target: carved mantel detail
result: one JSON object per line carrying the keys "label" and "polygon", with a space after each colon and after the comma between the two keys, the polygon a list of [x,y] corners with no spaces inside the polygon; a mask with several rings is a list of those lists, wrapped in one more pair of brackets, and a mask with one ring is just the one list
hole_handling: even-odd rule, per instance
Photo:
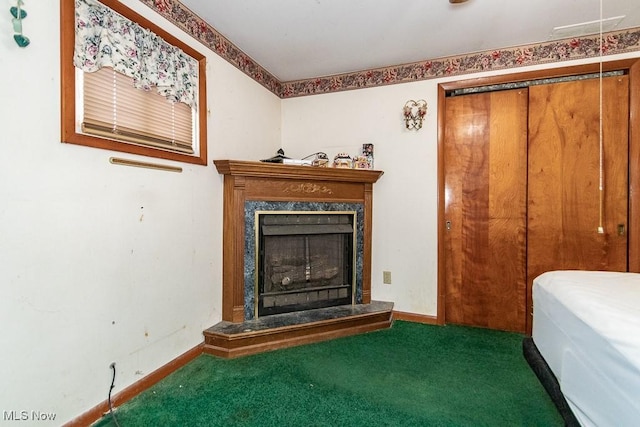
{"label": "carved mantel detail", "polygon": [[321,185],[313,183],[301,183],[297,184],[290,184],[285,187],[283,191],[286,193],[321,193],[330,195],[333,194],[333,190],[325,185]]}
{"label": "carved mantel detail", "polygon": [[368,304],[371,300],[371,241],[372,219],[372,185],[383,175],[383,171],[323,168],[230,160],[216,160],[214,163],[219,173],[224,175],[223,258],[223,320],[236,323],[244,322],[244,258],[245,242],[244,229],[245,201],[304,201],[311,202],[362,203],[364,208],[362,292],[362,302]]}

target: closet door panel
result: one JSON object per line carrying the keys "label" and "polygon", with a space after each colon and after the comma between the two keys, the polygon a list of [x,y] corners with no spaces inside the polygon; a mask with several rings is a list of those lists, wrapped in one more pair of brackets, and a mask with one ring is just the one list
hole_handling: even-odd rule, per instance
{"label": "closet door panel", "polygon": [[525,241],[526,225],[526,182],[527,92],[525,88],[498,92],[460,96],[446,99],[446,114],[444,162],[445,173],[446,267],[445,322],[524,332],[526,301]]}
{"label": "closet door panel", "polygon": [[[600,141],[600,80],[593,79],[534,86],[529,88],[528,218],[527,251],[529,289],[533,278],[546,271],[557,269],[610,270],[627,271],[628,153],[628,76],[615,76],[602,79],[602,130],[604,149],[601,164]],[[600,192],[600,175],[602,165],[604,190]],[[599,232],[600,223],[604,232]]]}

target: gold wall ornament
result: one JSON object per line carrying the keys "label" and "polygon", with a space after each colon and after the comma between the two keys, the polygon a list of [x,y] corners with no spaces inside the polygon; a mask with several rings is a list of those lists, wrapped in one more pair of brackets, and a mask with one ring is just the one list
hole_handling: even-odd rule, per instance
{"label": "gold wall ornament", "polygon": [[417,130],[421,129],[425,115],[426,117],[427,110],[427,102],[421,99],[417,101],[411,100],[407,101],[403,108],[403,112],[405,123],[406,128],[410,130],[412,129]]}
{"label": "gold wall ornament", "polygon": [[333,194],[332,189],[326,186],[310,183],[302,183],[298,184],[291,184],[282,190],[286,193],[305,193],[309,194],[313,193],[328,194]]}

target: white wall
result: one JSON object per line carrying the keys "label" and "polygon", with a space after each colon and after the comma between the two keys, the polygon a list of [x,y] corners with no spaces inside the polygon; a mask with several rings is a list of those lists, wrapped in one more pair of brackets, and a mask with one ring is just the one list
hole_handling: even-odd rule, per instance
{"label": "white wall", "polygon": [[[282,145],[288,157],[302,157],[318,151],[326,152],[331,160],[338,152],[345,151],[353,155],[359,153],[363,143],[374,143],[375,169],[383,170],[384,174],[374,186],[372,277],[372,296],[374,300],[392,301],[396,310],[429,316],[437,316],[437,87],[445,78],[412,83],[287,99],[282,102]],[[426,99],[429,107],[423,128],[419,131],[405,130],[401,108],[410,100]],[[554,67],[550,65],[504,70],[493,75],[519,72]],[[606,61],[640,56],[640,51],[628,54],[607,57]],[[474,74],[445,79],[450,81],[486,76],[490,74]],[[384,270],[392,272],[392,285],[382,284]],[[554,66],[566,66],[598,61],[595,59],[560,63]]]}
{"label": "white wall", "polygon": [[0,343],[0,425],[5,424],[5,411],[54,412],[57,419],[47,425],[61,425],[106,400],[111,380],[110,362],[117,362],[116,393],[203,341],[202,331],[221,320],[222,179],[211,162],[215,158],[257,159],[271,156],[280,146],[281,100],[136,0],[122,2],[153,20],[207,56],[209,163],[207,167],[160,160],[156,163],[183,166],[183,174],[111,165],[109,156],[151,161],[155,159],[60,143],[59,1],[32,1],[25,4],[24,34],[31,39],[31,45],[23,50],[13,42],[9,11],[15,0],[0,0],[4,18],[0,20],[0,119],[3,127],[0,133]]}

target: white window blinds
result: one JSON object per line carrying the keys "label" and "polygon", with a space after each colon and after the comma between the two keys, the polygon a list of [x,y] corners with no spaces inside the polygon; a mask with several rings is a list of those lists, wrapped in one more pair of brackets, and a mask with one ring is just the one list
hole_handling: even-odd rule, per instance
{"label": "white window blinds", "polygon": [[155,91],[145,91],[134,87],[132,79],[106,66],[95,72],[83,72],[83,114],[81,128],[83,133],[114,139],[126,142],[154,147],[189,154],[194,154],[194,112],[191,107],[181,102],[171,102]]}

